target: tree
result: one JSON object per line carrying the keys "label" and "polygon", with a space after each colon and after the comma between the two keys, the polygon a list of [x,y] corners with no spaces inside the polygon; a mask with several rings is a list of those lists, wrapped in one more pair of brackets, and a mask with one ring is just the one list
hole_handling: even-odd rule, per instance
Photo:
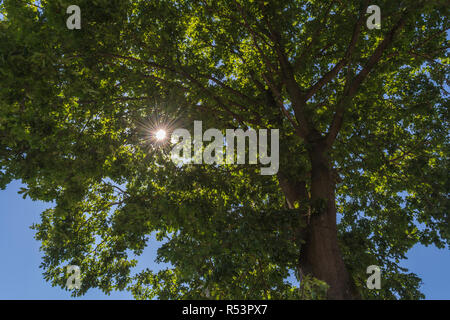
{"label": "tree", "polygon": [[[131,290],[136,298],[326,298],[335,299],[372,298],[421,298],[419,278],[398,265],[415,243],[434,244],[441,248],[449,245],[448,158],[448,42],[445,37],[449,26],[445,1],[377,1],[382,17],[380,30],[366,27],[368,1],[244,1],[234,0],[76,1],[81,10],[81,29],[68,30],[66,26],[68,0],[44,1],[32,4],[22,1],[2,2],[0,29],[1,84],[0,95],[0,184],[3,189],[12,179],[21,179],[28,186],[21,191],[30,198],[54,202],[54,207],[42,213],[41,222],[33,227],[45,253],[42,265],[47,280],[64,288],[66,281],[65,266],[80,265],[83,286],[73,294],[82,295],[90,288]],[[146,128],[155,123],[190,128],[194,120],[202,120],[205,128],[280,128],[280,170],[276,176],[262,176],[254,165],[173,165],[165,150],[148,143]],[[158,273],[147,269],[133,276],[131,272],[152,234],[164,241],[158,251],[158,260],[172,265]],[[366,289],[366,269],[370,264],[382,267],[382,289]],[[292,273],[301,281],[301,290],[285,279]]]}

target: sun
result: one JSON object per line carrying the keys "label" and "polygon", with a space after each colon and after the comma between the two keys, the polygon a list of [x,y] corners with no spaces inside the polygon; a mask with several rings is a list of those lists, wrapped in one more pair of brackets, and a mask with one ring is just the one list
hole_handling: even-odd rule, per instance
{"label": "sun", "polygon": [[180,126],[180,119],[163,114],[163,115],[158,114],[155,112],[144,117],[136,119],[136,131],[139,143],[148,153],[158,150],[166,152],[171,145],[170,140],[172,132]]}
{"label": "sun", "polygon": [[162,129],[158,129],[160,130],[157,130],[154,134],[155,139],[160,142],[166,139],[167,134],[166,130]]}

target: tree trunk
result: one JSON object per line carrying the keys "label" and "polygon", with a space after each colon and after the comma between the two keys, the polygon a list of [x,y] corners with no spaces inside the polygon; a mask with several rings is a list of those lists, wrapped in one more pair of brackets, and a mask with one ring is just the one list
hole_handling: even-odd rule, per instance
{"label": "tree trunk", "polygon": [[[306,228],[302,230],[302,238],[305,242],[301,247],[299,266],[299,271],[305,274],[310,274],[316,278],[325,282],[330,286],[327,293],[327,299],[358,299],[359,295],[349,274],[345,266],[338,244],[336,219],[335,186],[331,165],[326,153],[326,147],[324,143],[322,144],[313,144],[309,154],[312,166],[311,177],[310,202],[313,208]],[[298,198],[305,195],[306,190],[299,188],[305,186],[300,183],[288,183],[285,177],[279,176],[280,184],[286,196],[289,207],[296,200],[302,201]]]}
{"label": "tree trunk", "polygon": [[323,143],[313,145],[309,153],[312,167],[311,176],[311,189],[310,191],[311,203],[313,207],[308,227],[304,238],[306,242],[302,245],[300,257],[300,267],[304,274],[311,274],[315,277],[325,282],[330,286],[327,293],[327,299],[354,299],[358,297],[352,281],[345,266],[338,244],[336,218],[335,189],[335,184],[332,172],[332,168],[326,152],[326,145]]}

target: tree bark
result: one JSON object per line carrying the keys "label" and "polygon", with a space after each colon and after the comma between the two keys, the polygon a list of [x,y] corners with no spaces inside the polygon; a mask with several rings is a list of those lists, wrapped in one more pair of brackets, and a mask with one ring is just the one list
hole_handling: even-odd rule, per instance
{"label": "tree bark", "polygon": [[[312,206],[311,213],[306,228],[301,230],[302,238],[305,242],[300,248],[299,270],[303,275],[310,274],[316,278],[326,282],[329,286],[327,293],[327,299],[358,299],[360,297],[348,272],[344,263],[338,243],[336,219],[335,188],[335,184],[331,165],[327,155],[327,149],[325,143],[312,144],[309,154],[312,166],[309,199]],[[287,199],[288,204],[293,203],[300,196],[305,195],[305,190],[298,187],[304,185],[300,183],[287,183],[283,176],[279,176],[280,184]]]}

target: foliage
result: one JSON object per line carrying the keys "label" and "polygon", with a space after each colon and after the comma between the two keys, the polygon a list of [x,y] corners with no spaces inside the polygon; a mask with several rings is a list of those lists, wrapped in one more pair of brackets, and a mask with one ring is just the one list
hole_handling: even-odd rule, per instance
{"label": "foliage", "polygon": [[[46,280],[57,286],[65,287],[67,264],[81,266],[83,287],[73,293],[80,296],[93,287],[105,291],[129,289],[137,299],[164,298],[298,299],[319,297],[323,286],[313,279],[305,280],[303,297],[288,275],[295,274],[301,245],[297,230],[301,223],[301,208],[288,209],[276,176],[261,176],[256,166],[174,166],[165,150],[155,149],[144,140],[141,123],[156,116],[176,120],[180,127],[190,128],[194,120],[203,120],[204,128],[280,128],[280,172],[295,181],[308,181],[311,168],[304,128],[314,128],[323,135],[332,131],[335,120],[343,119],[330,152],[338,182],[336,189],[339,218],[339,240],[344,260],[363,298],[421,298],[419,277],[398,266],[408,250],[417,243],[444,248],[450,244],[448,158],[448,40],[448,9],[443,1],[376,1],[382,11],[382,30],[366,29],[363,1],[259,1],[79,0],[83,24],[80,30],[66,29],[66,9],[73,1],[43,0],[33,5],[30,1],[6,0],[1,2],[0,41],[0,188],[4,188],[13,179],[20,179],[27,185],[22,194],[35,200],[54,201],[55,207],[42,213],[41,222],[34,227],[44,255],[42,266]],[[152,234],[162,241],[157,259],[172,266],[160,272],[134,269]],[[373,292],[365,288],[367,265],[381,265],[383,274],[382,290]]]}

